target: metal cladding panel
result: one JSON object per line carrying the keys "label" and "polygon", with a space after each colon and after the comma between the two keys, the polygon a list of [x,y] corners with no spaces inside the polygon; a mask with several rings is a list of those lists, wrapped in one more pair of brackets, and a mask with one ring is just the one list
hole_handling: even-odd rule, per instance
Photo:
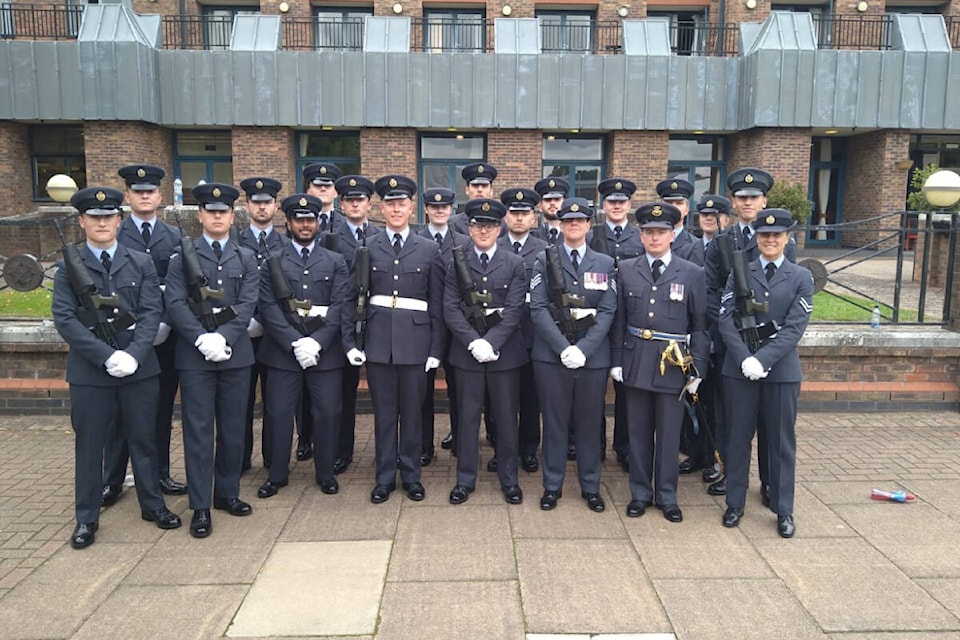
{"label": "metal cladding panel", "polygon": [[562,129],[569,129],[580,128],[584,89],[583,56],[575,55],[561,55],[556,56],[559,58],[560,84],[561,95],[560,99],[558,125]]}
{"label": "metal cladding panel", "polygon": [[83,12],[83,16],[78,34],[78,42],[134,42],[149,46],[154,46],[154,40],[147,36],[143,30],[136,14],[131,10],[121,5],[109,5],[87,4]]}
{"label": "metal cladding panel", "polygon": [[365,16],[364,51],[374,53],[401,52],[409,52],[410,46],[411,21],[409,17]]}
{"label": "metal cladding panel", "polygon": [[671,51],[669,32],[669,21],[665,18],[651,18],[643,20],[622,20],[622,27],[624,50],[624,54],[629,56],[670,55]]}
{"label": "metal cladding panel", "polygon": [[744,22],[739,24],[739,37],[738,50],[743,56],[752,49],[760,34],[763,23],[748,23]]}
{"label": "metal cladding panel", "polygon": [[[319,96],[321,101],[319,119],[315,124],[333,126],[346,124],[345,118],[351,111],[346,105],[347,92],[342,89],[350,84],[355,91],[358,87],[362,92],[362,83],[355,81],[348,83],[349,76],[345,71],[345,60],[349,57],[356,61],[362,61],[362,53],[349,53],[329,52],[322,55],[320,61],[320,77]],[[352,114],[355,122],[360,114]]]}
{"label": "metal cladding panel", "polygon": [[875,127],[880,120],[879,115],[882,100],[883,72],[884,58],[878,50],[870,52],[861,52],[861,55],[853,56],[857,61],[857,67],[856,98],[852,106],[855,114],[854,122],[849,126]]}
{"label": "metal cladding panel", "polygon": [[834,69],[835,80],[832,92],[826,91],[818,86],[816,94],[826,93],[832,98],[833,108],[828,119],[812,123],[816,126],[849,127],[858,126],[858,115],[857,101],[860,90],[861,66],[861,58],[857,55],[849,55],[850,52],[834,51],[835,64]]}
{"label": "metal cladding panel", "polygon": [[[446,101],[445,83],[434,85],[431,80],[431,73],[432,59],[436,54],[432,54],[428,56],[411,56],[410,63],[406,69],[406,80],[409,84],[409,88],[406,92],[407,98],[408,113],[407,122],[409,126],[420,127],[430,126],[431,104],[435,93],[439,95],[441,100]],[[449,106],[445,109],[449,117]]]}
{"label": "metal cladding panel", "polygon": [[598,112],[600,119],[595,128],[606,129],[623,129],[627,102],[633,91],[626,74],[627,56],[603,56],[603,65],[597,74],[601,82],[602,101]]}
{"label": "metal cladding panel", "polygon": [[647,128],[646,118],[647,114],[648,86],[648,75],[647,71],[649,58],[642,56],[630,56],[625,58],[625,84],[628,88],[624,95],[623,116],[623,128],[636,130]]}
{"label": "metal cladding panel", "polygon": [[874,56],[864,56],[865,60],[875,56],[877,64],[880,69],[880,91],[878,96],[875,122],[871,126],[890,128],[898,128],[900,122],[901,110],[901,99],[903,92],[906,69],[904,52],[886,52],[885,56],[878,52],[870,52]]}
{"label": "metal cladding panel", "polygon": [[539,75],[537,84],[539,121],[543,129],[559,129],[560,101],[563,94],[560,79],[560,61],[558,56],[552,55],[540,55],[539,60]]}
{"label": "metal cladding panel", "polygon": [[603,103],[608,99],[614,100],[618,104],[622,104],[614,92],[616,85],[606,88],[604,82],[604,68],[606,59],[611,56],[583,56],[581,68],[583,80],[579,123],[576,128],[591,129],[603,129]]}
{"label": "metal cladding panel", "polygon": [[292,58],[295,62],[295,66],[285,68],[281,82],[283,86],[291,91],[289,101],[296,104],[297,108],[294,125],[318,124],[322,119],[322,113],[320,93],[322,89],[320,68],[321,64],[321,56],[305,56],[298,53],[284,53],[282,56]]}
{"label": "metal cladding panel", "polygon": [[473,76],[470,88],[471,113],[473,126],[480,128],[489,128],[501,126],[497,120],[497,105],[496,101],[499,90],[498,84],[498,56],[490,55],[470,54],[471,72]]}
{"label": "metal cladding panel", "polygon": [[0,109],[0,116],[13,119],[36,119],[38,115],[38,91],[39,77],[34,66],[34,56],[33,45],[38,43],[27,41],[0,41],[0,100],[4,107]]}
{"label": "metal cladding panel", "polygon": [[764,126],[769,127],[781,125],[780,111],[782,107],[781,102],[783,98],[781,93],[782,85],[782,72],[783,62],[780,51],[768,50],[761,50],[749,56],[755,65],[754,71],[749,80],[752,87],[752,102],[751,109],[753,116],[751,126]]}
{"label": "metal cladding panel", "polygon": [[422,127],[426,127],[449,122],[453,114],[452,98],[453,70],[455,66],[452,58],[453,54],[434,54],[427,57],[423,65],[416,69],[412,68],[411,82],[417,87],[410,91],[411,125]]}
{"label": "metal cladding panel", "polygon": [[[948,59],[947,68],[947,80],[944,87],[955,87],[960,86],[960,56],[956,53],[951,53]],[[944,109],[944,128],[951,129],[960,129],[960,109],[956,109],[948,92],[946,99]]]}
{"label": "metal cladding panel", "polygon": [[710,118],[710,125],[705,128],[709,130],[727,130],[736,131],[739,120],[738,106],[740,94],[741,78],[743,71],[743,64],[742,59],[736,58],[728,60],[724,58],[717,58],[712,60],[714,65],[722,65],[727,74],[723,87],[725,95],[725,110],[721,113],[719,109],[711,109],[711,113],[715,111],[715,118]]}
{"label": "metal cladding panel", "polygon": [[[387,87],[385,107],[386,121],[386,126],[399,127],[406,126],[410,116],[409,105],[409,91],[413,86],[409,80],[409,67],[415,64],[414,58],[419,56],[412,54],[387,53],[385,57],[386,69],[386,83]],[[422,91],[427,87],[416,87]],[[420,58],[429,54],[420,54]]]}
{"label": "metal cladding panel", "polygon": [[900,126],[906,128],[921,127],[922,121],[926,67],[926,53],[904,52],[904,73],[902,82]]}
{"label": "metal cladding panel", "polygon": [[495,36],[494,51],[499,54],[539,54],[541,50],[541,37],[540,20],[536,18],[512,18],[508,19],[498,18],[494,21],[494,32]]}
{"label": "metal cladding panel", "polygon": [[[491,87],[489,92],[495,104],[496,122],[498,127],[507,128],[516,128],[518,124],[518,112],[521,105],[517,91],[519,83],[518,77],[519,73],[517,55],[497,55],[496,85]],[[478,99],[488,99],[486,95],[477,95]]]}
{"label": "metal cladding panel", "polygon": [[346,52],[339,55],[341,74],[341,86],[333,83],[329,85],[331,94],[340,96],[342,110],[341,121],[344,126],[364,126],[364,107],[366,100],[365,90],[367,86],[364,78],[366,55],[360,52]]}
{"label": "metal cladding panel", "polygon": [[281,35],[281,21],[279,15],[246,14],[237,14],[234,19],[231,35],[230,48],[235,51],[276,51],[280,49]]}
{"label": "metal cladding panel", "polygon": [[517,126],[523,128],[540,128],[538,117],[541,97],[537,90],[540,70],[539,59],[539,54],[534,55],[520,55],[515,58],[517,73],[516,95],[517,105]]}
{"label": "metal cladding panel", "polygon": [[144,36],[145,40],[144,45],[156,48],[162,48],[162,17],[159,15],[144,15],[134,14],[140,29]]}
{"label": "metal cladding panel", "polygon": [[952,49],[943,16],[939,14],[930,15],[914,14],[891,14],[892,24],[890,37],[892,48],[910,51],[925,51],[950,52]]}
{"label": "metal cladding panel", "polygon": [[302,84],[298,82],[297,73],[297,57],[293,52],[276,52],[276,76],[275,80],[277,124],[281,126],[296,126],[300,124],[297,94]]}
{"label": "metal cladding panel", "polygon": [[667,129],[682,129],[686,120],[689,94],[691,87],[691,82],[695,82],[694,77],[696,72],[690,68],[687,57],[670,57],[668,61],[668,67],[669,83],[675,90],[667,94],[665,102]]}
{"label": "metal cladding panel", "polygon": [[388,93],[386,85],[387,75],[386,54],[368,54],[364,55],[364,72],[361,77],[364,83],[365,90],[364,113],[364,125],[369,126],[384,126],[388,123],[386,114]]}
{"label": "metal cladding panel", "polygon": [[924,77],[924,99],[921,126],[926,129],[932,129],[943,128],[946,120],[945,115],[952,107],[949,90],[951,53],[937,51],[924,54],[926,58],[926,67]]}
{"label": "metal cladding panel", "polygon": [[234,91],[232,96],[233,118],[234,124],[243,125],[276,125],[279,120],[277,105],[278,97],[277,84],[276,52],[258,52],[245,51],[233,53],[230,57]]}

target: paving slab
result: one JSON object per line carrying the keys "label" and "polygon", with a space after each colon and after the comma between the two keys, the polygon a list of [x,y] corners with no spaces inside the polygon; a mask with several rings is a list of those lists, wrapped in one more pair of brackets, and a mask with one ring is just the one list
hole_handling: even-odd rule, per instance
{"label": "paving slab", "polygon": [[387,581],[425,581],[516,580],[517,574],[507,510],[517,507],[476,505],[466,504],[402,509],[397,527],[396,540],[387,577]]}
{"label": "paving slab", "polygon": [[869,544],[860,538],[842,539],[795,539],[758,543],[758,550],[824,631],[919,631],[960,629],[957,618],[948,611]]}
{"label": "paving slab", "polygon": [[625,540],[555,540],[531,539],[516,541],[516,550],[527,630],[536,633],[626,633],[673,632],[645,570],[632,545]]}
{"label": "paving slab", "polygon": [[905,488],[900,482],[880,482],[871,480],[863,481],[837,480],[839,481],[815,481],[803,483],[803,487],[823,504],[831,506],[836,505],[863,505],[871,502],[871,489],[876,488],[893,491]]}
{"label": "paving slab", "polygon": [[325,636],[371,634],[375,631],[380,600],[392,544],[388,541],[355,541],[351,542],[319,542],[277,543],[264,564],[229,629],[227,636],[255,637],[278,636]]}
{"label": "paving slab", "polygon": [[821,640],[825,637],[818,628],[815,622],[794,597],[788,588],[778,579],[749,579],[733,578],[720,580],[686,579],[673,579],[655,580],[654,583],[678,640],[768,640],[775,638],[794,640]]}
{"label": "paving slab", "polygon": [[549,511],[542,510],[539,505],[542,489],[527,494],[524,503],[510,509],[510,523],[514,538],[519,539],[545,538],[556,539],[577,539],[622,538],[624,533],[622,525],[616,515],[616,504],[605,486],[601,486],[601,493],[606,503],[606,510],[601,513],[591,511],[582,498],[578,483],[568,479],[563,488],[563,495],[554,509]]}
{"label": "paving slab", "polygon": [[392,499],[377,506],[369,501],[370,485],[351,479],[340,483],[340,492],[332,496],[320,492],[306,491],[302,493],[279,538],[283,542],[334,540],[375,540],[392,539],[395,533],[401,501]]}
{"label": "paving slab", "polygon": [[919,499],[954,519],[960,520],[960,493],[957,489],[958,485],[956,480],[912,480],[904,481],[905,488],[917,495]]}
{"label": "paving slab", "polygon": [[203,586],[182,586],[175,588],[156,586],[122,586],[114,591],[72,638],[72,640],[126,640],[139,637],[155,640],[184,640],[194,638],[198,640],[222,636],[247,588],[242,585],[207,585]]}
{"label": "paving slab", "polygon": [[916,580],[916,583],[960,620],[960,579],[954,578],[926,578]]}
{"label": "paving slab", "polygon": [[376,640],[410,640],[413,636],[418,640],[524,640],[524,634],[520,592],[517,581],[482,581],[476,582],[394,582],[386,584],[381,605],[381,617]]}
{"label": "paving slab", "polygon": [[826,637],[832,640],[960,640],[960,632],[895,632],[893,633],[847,633],[827,634]]}

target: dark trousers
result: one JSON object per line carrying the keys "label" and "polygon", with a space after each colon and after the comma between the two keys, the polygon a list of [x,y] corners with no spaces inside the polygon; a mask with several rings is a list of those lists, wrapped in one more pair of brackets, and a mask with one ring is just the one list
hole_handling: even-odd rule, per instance
{"label": "dark trousers", "polygon": [[625,386],[625,392],[630,431],[630,481],[631,499],[664,506],[677,504],[678,456],[683,410],[682,404],[678,402],[676,393],[662,393]]}
{"label": "dark trousers", "polygon": [[[615,381],[613,383],[615,396],[614,409],[614,419],[613,448],[619,459],[628,457],[630,453],[629,434],[629,427],[627,419],[627,403],[623,384]],[[607,427],[604,407],[600,412],[602,429],[601,446],[605,451]]]}
{"label": "dark trousers", "polygon": [[213,496],[226,499],[239,498],[239,481],[242,465],[245,411],[249,386],[249,367],[214,371],[184,370],[180,371],[185,461],[190,509],[210,509]]}
{"label": "dark trousers", "polygon": [[541,403],[543,422],[542,457],[543,485],[545,490],[557,491],[561,489],[564,481],[570,425],[575,428],[575,442],[577,449],[577,468],[581,491],[589,493],[598,493],[601,467],[601,441],[597,419],[603,407],[607,375],[607,369],[568,369],[561,364],[536,361],[534,365],[536,383]]}
{"label": "dark trousers", "polygon": [[301,387],[300,401],[298,405],[299,409],[296,413],[296,430],[298,437],[297,449],[311,449],[313,441],[313,426],[311,397],[309,392],[306,387],[306,383],[304,380]]}
{"label": "dark trousers", "polygon": [[472,488],[476,486],[479,462],[479,429],[481,417],[485,406],[487,414],[492,414],[498,430],[495,435],[499,478],[502,488],[518,485],[518,429],[517,418],[519,403],[519,389],[520,369],[504,371],[476,371],[457,369],[459,384],[458,388],[459,420],[457,445],[457,484]]}
{"label": "dark trousers", "polygon": [[536,455],[540,442],[541,433],[540,422],[540,409],[539,398],[535,382],[533,361],[529,361],[519,369],[519,455]]}
{"label": "dark trousers", "polygon": [[[421,453],[434,452],[435,422],[435,404],[434,399],[435,383],[437,370],[431,370],[428,374],[427,386],[422,409]],[[443,362],[445,382],[447,387],[448,410],[452,434],[456,434],[457,427],[458,405],[456,394],[456,373],[453,367]]]}
{"label": "dark trousers", "polygon": [[402,483],[419,482],[421,473],[419,461],[421,441],[421,410],[423,397],[426,392],[427,377],[422,365],[396,365],[367,362],[366,366],[374,412],[376,485],[395,486],[399,458],[399,469]]}
{"label": "dark trousers", "polygon": [[315,477],[318,482],[334,479],[333,466],[336,455],[337,439],[341,418],[340,394],[330,390],[340,390],[342,374],[340,369],[328,370],[309,369],[299,372],[271,368],[269,372],[266,398],[273,408],[270,415],[271,452],[269,481],[280,483],[288,480],[295,412],[301,405],[301,395],[305,387],[311,398],[311,416],[314,452]]}
{"label": "dark trousers", "polygon": [[730,435],[726,462],[727,482],[726,503],[728,507],[745,507],[753,436],[760,424],[766,425],[766,441],[764,449],[758,448],[760,459],[766,458],[767,482],[770,488],[770,510],[781,515],[793,515],[796,454],[795,425],[801,383],[782,383],[747,380],[724,376],[723,381],[727,397],[737,401],[728,403],[728,418],[730,426]]}
{"label": "dark trousers", "polygon": [[[262,401],[261,434],[261,454],[265,465],[269,464],[271,442],[268,425],[269,409],[271,405],[266,399],[268,368],[260,363],[255,363],[251,368],[249,391],[245,424],[243,460],[243,468],[249,468],[251,464],[254,438],[253,432],[254,410],[256,400],[258,381],[260,389],[260,396]],[[252,338],[255,352],[263,337]]]}
{"label": "dark trousers", "polygon": [[360,367],[350,365],[342,368],[341,393],[341,420],[338,432],[337,457],[352,461],[355,442],[356,403],[357,393],[360,377]]}
{"label": "dark trousers", "polygon": [[99,520],[100,498],[104,482],[103,473],[104,449],[107,438],[119,430],[128,444],[135,475],[138,500],[143,511],[152,511],[165,506],[160,490],[154,435],[154,421],[142,418],[154,414],[158,395],[158,378],[154,377],[123,383],[118,386],[101,387],[70,384],[71,420],[75,436],[75,510],[77,522],[91,523]]}

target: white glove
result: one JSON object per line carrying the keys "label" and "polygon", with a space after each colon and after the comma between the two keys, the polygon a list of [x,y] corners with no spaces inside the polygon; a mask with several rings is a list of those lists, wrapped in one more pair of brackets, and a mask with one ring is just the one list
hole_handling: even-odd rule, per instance
{"label": "white glove", "polygon": [[215,353],[205,359],[211,362],[217,363],[226,361],[230,359],[232,355],[232,350],[230,346],[226,346],[222,351]]}
{"label": "white glove", "polygon": [[741,370],[744,376],[751,380],[755,381],[766,377],[768,372],[764,368],[762,364],[756,357],[750,356],[741,363]]}
{"label": "white glove", "polygon": [[293,352],[300,366],[305,369],[318,364],[321,346],[314,338],[307,336],[294,341],[291,345],[293,348]]}
{"label": "white glove", "polygon": [[623,367],[612,367],[609,372],[610,376],[615,382],[622,383],[623,381]]}
{"label": "white glove", "polygon": [[363,365],[366,361],[366,357],[364,352],[356,348],[352,348],[347,352],[346,356],[350,364],[354,366],[359,366]]}
{"label": "white glove", "polygon": [[580,349],[575,344],[567,347],[561,352],[560,357],[562,364],[569,369],[575,369],[583,367],[586,362],[586,357]]}
{"label": "white glove", "polygon": [[252,338],[261,337],[264,333],[264,327],[255,317],[251,317],[247,327],[247,331],[248,335]]}
{"label": "white glove", "polygon": [[700,385],[702,382],[702,378],[698,377],[689,377],[684,387],[684,391],[691,396],[696,395]]}
{"label": "white glove", "polygon": [[169,336],[171,331],[171,327],[167,324],[161,321],[159,324],[158,331],[153,342],[154,347],[163,343],[167,340]]}
{"label": "white glove", "polygon": [[139,364],[135,358],[126,352],[121,350],[116,350],[106,361],[104,365],[109,375],[118,378],[128,377],[137,371]]}
{"label": "white glove", "polygon": [[208,332],[200,335],[195,342],[195,345],[207,361],[216,361],[212,358],[222,353],[227,346],[225,338],[220,334],[216,332]]}
{"label": "white glove", "polygon": [[484,339],[480,338],[473,341],[468,345],[468,350],[478,363],[483,363],[495,361],[498,357],[490,343]]}
{"label": "white glove", "polygon": [[440,365],[440,360],[434,357],[428,357],[425,366],[425,372],[429,372],[431,370],[437,369]]}

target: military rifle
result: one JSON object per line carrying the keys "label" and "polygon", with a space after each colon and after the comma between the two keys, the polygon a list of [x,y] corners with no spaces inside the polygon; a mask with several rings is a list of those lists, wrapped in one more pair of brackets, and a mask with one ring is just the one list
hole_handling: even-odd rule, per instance
{"label": "military rifle", "polygon": [[585,315],[578,318],[574,317],[573,308],[585,308],[585,298],[567,292],[559,255],[560,247],[555,245],[545,248],[547,284],[550,304],[549,308],[551,315],[561,331],[571,345],[575,344],[577,333],[588,328],[596,323],[594,315]]}
{"label": "military rifle", "polygon": [[488,293],[480,293],[474,280],[462,246],[454,245],[452,251],[461,297],[460,307],[466,319],[477,332],[481,336],[485,335],[487,331],[502,320],[502,315],[499,310],[488,313],[488,308],[492,303],[492,295]]}
{"label": "military rifle", "polygon": [[271,255],[267,247],[265,261],[267,266],[275,299],[287,321],[304,336],[308,336],[317,330],[325,324],[325,318],[318,315],[309,315],[313,305],[311,301],[297,299],[294,294],[289,280],[283,270],[281,261],[283,257]]}
{"label": "military rifle", "polygon": [[365,231],[362,235],[362,241],[356,250],[354,260],[355,277],[357,297],[355,316],[356,320],[355,327],[355,338],[357,349],[364,350],[367,315],[367,308],[370,286],[370,258],[369,249],[366,245],[366,235]]}
{"label": "military rifle", "polygon": [[185,282],[188,293],[188,304],[193,312],[207,332],[213,332],[220,326],[230,321],[236,317],[236,312],[231,305],[223,308],[214,306],[214,301],[224,301],[224,290],[213,289],[209,287],[208,280],[203,273],[194,241],[183,231],[179,210],[176,206],[174,212],[178,229],[181,236],[180,243],[180,252]]}
{"label": "military rifle", "polygon": [[770,307],[766,301],[762,302],[757,301],[748,280],[748,271],[745,252],[741,250],[732,251],[732,267],[734,291],[736,306],[734,317],[739,330],[750,352],[755,353],[760,349],[762,341],[777,333],[779,327],[776,322],[772,320],[767,323],[757,324],[756,312],[766,313]]}

